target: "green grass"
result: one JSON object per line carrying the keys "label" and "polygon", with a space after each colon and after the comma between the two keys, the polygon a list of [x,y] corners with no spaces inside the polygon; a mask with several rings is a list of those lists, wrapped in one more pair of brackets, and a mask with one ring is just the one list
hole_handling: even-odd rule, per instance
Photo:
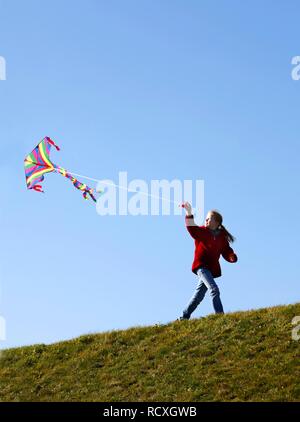
{"label": "green grass", "polygon": [[38,345],[7,350],[3,352],[0,361],[0,401],[7,401],[272,401],[300,401],[300,372],[299,357],[300,341],[292,340],[292,320],[296,315],[300,315],[300,304],[221,315],[212,315],[202,319],[197,319],[150,327],[139,327],[126,330],[83,336],[76,339],[51,345]]}

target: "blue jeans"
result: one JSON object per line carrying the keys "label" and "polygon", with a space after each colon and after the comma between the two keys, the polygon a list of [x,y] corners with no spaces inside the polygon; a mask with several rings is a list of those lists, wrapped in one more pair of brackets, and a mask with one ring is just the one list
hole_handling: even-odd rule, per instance
{"label": "blue jeans", "polygon": [[210,271],[204,268],[197,269],[198,283],[194,294],[185,310],[183,312],[183,319],[189,319],[192,313],[197,307],[203,299],[208,289],[209,290],[212,300],[215,313],[220,314],[224,314],[223,308],[220,297],[220,292],[218,287]]}

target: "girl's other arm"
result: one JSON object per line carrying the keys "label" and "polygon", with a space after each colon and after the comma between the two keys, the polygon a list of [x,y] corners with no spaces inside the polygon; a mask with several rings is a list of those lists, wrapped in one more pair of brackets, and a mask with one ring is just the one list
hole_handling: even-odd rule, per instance
{"label": "girl's other arm", "polygon": [[226,245],[222,252],[222,255],[225,260],[231,263],[233,263],[237,262],[238,259],[236,254],[234,253],[233,249],[229,246],[229,242],[227,241],[226,240]]}

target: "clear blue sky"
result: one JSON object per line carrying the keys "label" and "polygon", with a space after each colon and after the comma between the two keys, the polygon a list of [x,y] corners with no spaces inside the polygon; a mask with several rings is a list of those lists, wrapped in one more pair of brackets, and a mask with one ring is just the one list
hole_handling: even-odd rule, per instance
{"label": "clear blue sky", "polygon": [[[300,152],[299,137],[300,83],[291,79],[291,57],[300,55],[299,32],[299,1],[256,1],[147,0],[27,1],[1,0],[0,53],[7,62],[7,81],[0,81],[1,195],[1,297],[0,312],[6,319],[7,339],[0,347],[9,347],[35,343],[49,343],[89,333],[172,321],[178,317],[194,290],[196,279],[190,270],[193,256],[193,241],[185,231],[183,218],[178,216],[100,217],[92,204],[85,202],[69,182],[58,175],[50,174],[44,184],[45,195],[26,190],[23,169],[23,158],[46,134],[53,138],[61,148],[54,161],[70,170],[96,178],[116,179],[119,171],[127,171],[129,179],[203,179],[205,183],[205,212],[214,207],[223,213],[225,226],[238,238],[233,247],[240,258],[234,266],[221,259],[223,274],[219,281],[225,311],[245,310],[299,301],[299,159]],[[211,299],[207,297],[195,313],[195,317],[212,313]]]}

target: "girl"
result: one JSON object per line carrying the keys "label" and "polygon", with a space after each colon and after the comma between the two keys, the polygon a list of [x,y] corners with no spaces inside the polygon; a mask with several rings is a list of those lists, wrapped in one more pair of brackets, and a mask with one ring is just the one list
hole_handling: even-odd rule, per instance
{"label": "girl", "polygon": [[192,313],[203,299],[208,289],[212,298],[215,313],[220,314],[224,313],[220,295],[219,289],[214,279],[221,276],[221,270],[219,262],[220,255],[229,262],[233,263],[237,262],[237,257],[233,250],[228,243],[235,241],[234,237],[230,234],[222,224],[223,220],[222,215],[215,210],[209,211],[205,220],[205,225],[200,227],[195,224],[191,206],[187,201],[183,205],[186,211],[186,226],[188,231],[195,241],[195,250],[194,259],[192,267],[192,271],[198,276],[198,284],[195,292],[189,303],[181,316],[180,320],[189,319]]}

